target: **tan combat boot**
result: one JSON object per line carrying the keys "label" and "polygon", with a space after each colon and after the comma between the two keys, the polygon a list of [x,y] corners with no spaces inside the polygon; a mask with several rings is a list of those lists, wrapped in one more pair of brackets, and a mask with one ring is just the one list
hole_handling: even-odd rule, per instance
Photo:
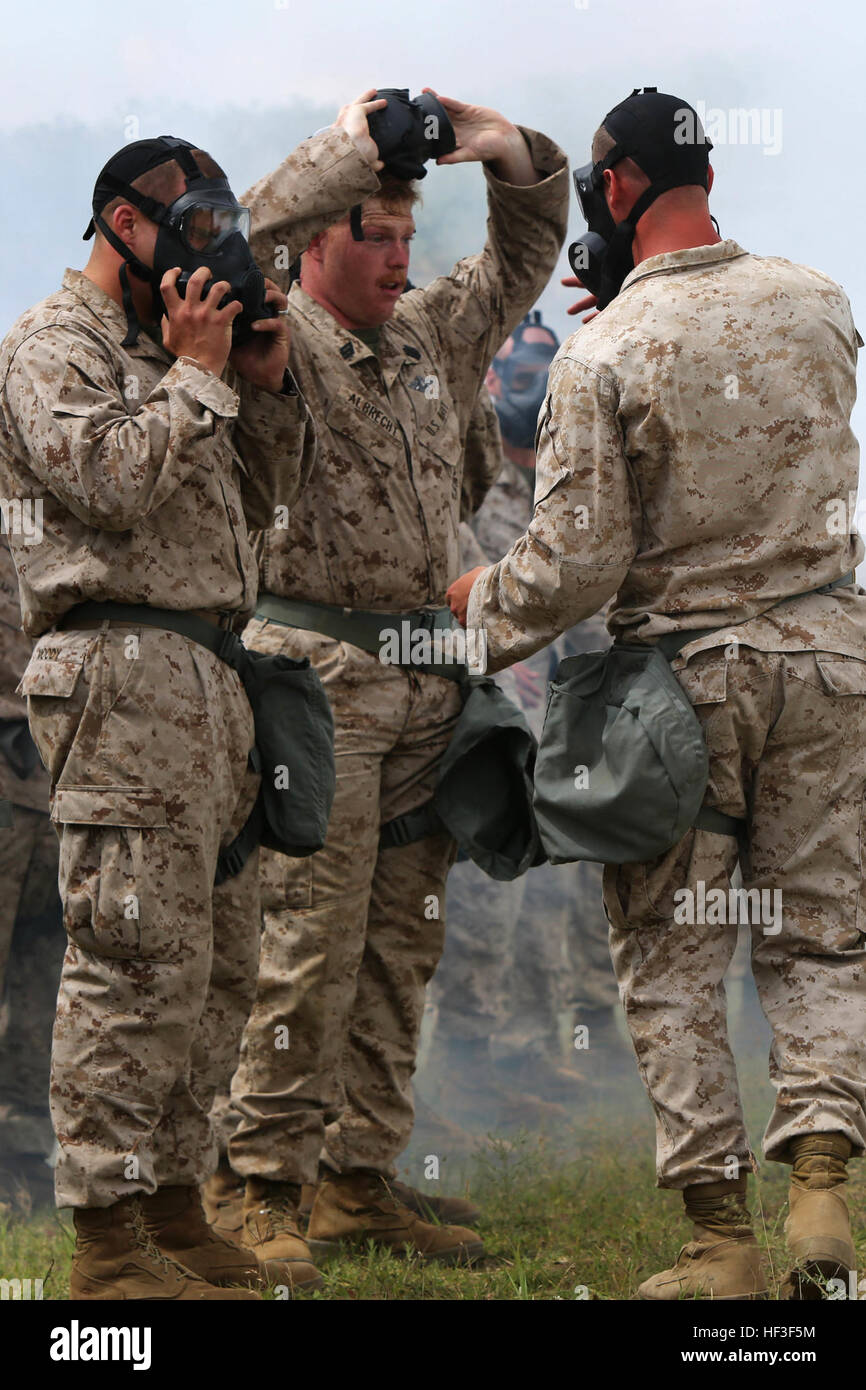
{"label": "tan combat boot", "polygon": [[785,1299],[813,1301],[826,1297],[826,1280],[843,1279],[847,1292],[850,1271],[857,1268],[846,1199],[842,1188],[847,1180],[846,1163],[851,1153],[851,1142],[842,1134],[815,1134],[791,1140],[790,1149],[794,1159],[789,1194],[789,1214],[785,1224],[786,1237],[795,1265],[786,1278],[782,1295]]}
{"label": "tan combat boot", "polygon": [[249,1290],[222,1288],[209,1283],[158,1247],[145,1223],[139,1196],[133,1195],[104,1208],[75,1209],[73,1217],[77,1235],[70,1276],[70,1300],[167,1300],[190,1301],[215,1300],[258,1300],[259,1295]]}
{"label": "tan combat boot", "polygon": [[647,1300],[753,1300],[767,1297],[767,1281],[762,1254],[752,1231],[749,1213],[745,1205],[746,1179],[745,1175],[739,1179],[691,1186],[684,1190],[686,1214],[694,1223],[694,1239],[681,1248],[674,1266],[645,1280],[638,1288],[639,1298]]}
{"label": "tan combat boot", "polygon": [[396,1180],[389,1180],[389,1185],[392,1195],[408,1209],[426,1221],[450,1225],[474,1225],[481,1219],[481,1213],[476,1204],[469,1199],[446,1195],[427,1195],[412,1187]]}
{"label": "tan combat boot", "polygon": [[[388,1181],[392,1195],[401,1203],[425,1221],[443,1224],[460,1224],[473,1225],[481,1218],[481,1212],[475,1203],[467,1199],[450,1196],[426,1195],[404,1183],[393,1179]],[[299,1216],[302,1222],[308,1221],[315,1199],[317,1187],[304,1184],[299,1209]]]}
{"label": "tan combat boot", "polygon": [[299,1229],[298,1213],[301,1197],[301,1184],[248,1177],[246,1183],[243,1216],[243,1239],[246,1247],[252,1250],[262,1267],[268,1282],[286,1287],[291,1293],[295,1290],[310,1291],[321,1287],[324,1281],[313,1262],[310,1250]]}
{"label": "tan combat boot", "polygon": [[245,1179],[234,1172],[225,1158],[221,1158],[216,1171],[201,1187],[202,1202],[208,1223],[216,1233],[240,1246],[242,1242]]}
{"label": "tan combat boot", "polygon": [[367,1170],[357,1170],[344,1174],[331,1174],[320,1181],[310,1219],[307,1240],[315,1258],[328,1258],[340,1251],[341,1244],[365,1244],[368,1240],[384,1246],[401,1255],[416,1253],[425,1261],[436,1261],[447,1264],[468,1263],[484,1255],[484,1245],[474,1232],[460,1226],[442,1226],[426,1223],[393,1195],[392,1185],[380,1173]]}
{"label": "tan combat boot", "polygon": [[159,1248],[209,1283],[220,1287],[237,1286],[260,1289],[264,1285],[263,1273],[250,1253],[214,1231],[206,1220],[198,1187],[188,1186],[160,1187],[154,1195],[140,1197],[140,1203],[145,1226]]}

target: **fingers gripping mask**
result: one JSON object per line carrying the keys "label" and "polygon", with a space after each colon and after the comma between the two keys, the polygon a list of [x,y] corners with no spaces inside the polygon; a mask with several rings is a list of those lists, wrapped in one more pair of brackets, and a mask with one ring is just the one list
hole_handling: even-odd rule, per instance
{"label": "fingers gripping mask", "polygon": [[[181,266],[176,288],[183,298],[191,275],[202,266],[211,272],[201,294],[205,298],[215,281],[226,280],[232,289],[222,298],[219,308],[232,300],[240,300],[242,311],[233,322],[232,334],[235,345],[250,339],[254,320],[272,316],[273,308],[265,303],[265,278],[253,260],[249,245],[250,211],[239,204],[224,177],[206,178],[194,160],[191,143],[167,136],[126,147],[107,164],[98,178],[93,201],[93,218],[85,234],[85,240],[98,228],[126,263],[119,272],[128,327],[124,346],[137,342],[139,325],[128,283],[128,271],[151,285],[155,318],[166,312],[159,287],[166,270]],[[107,225],[100,213],[107,203],[119,194],[159,225],[152,268],[143,264]],[[185,175],[185,192],[167,206],[131,187],[133,179],[169,160],[176,160]]]}

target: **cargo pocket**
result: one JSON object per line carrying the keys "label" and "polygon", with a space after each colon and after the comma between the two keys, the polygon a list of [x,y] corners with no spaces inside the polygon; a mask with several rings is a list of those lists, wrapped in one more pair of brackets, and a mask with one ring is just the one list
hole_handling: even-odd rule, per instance
{"label": "cargo pocket", "polygon": [[177,947],[176,933],[163,931],[159,903],[153,886],[164,881],[169,866],[165,863],[167,826],[165,800],[162,792],[146,788],[72,786],[56,788],[50,818],[62,827],[59,884],[64,906],[64,921],[69,938],[82,949],[101,957],[163,959]]}
{"label": "cargo pocket", "polygon": [[704,803],[714,807],[738,803],[741,796],[741,789],[732,769],[738,768],[739,760],[731,761],[731,748],[727,746],[719,728],[723,709],[727,699],[728,660],[724,648],[714,647],[692,655],[683,669],[673,668],[678,681],[688,698],[700,723],[709,758],[709,773]]}
{"label": "cargo pocket", "polygon": [[93,639],[89,638],[85,644],[80,643],[66,652],[61,646],[48,647],[47,643],[38,643],[17,687],[16,694],[26,697],[30,731],[42,762],[54,781],[58,780],[75,736],[81,716],[81,698],[75,698],[78,686]]}
{"label": "cargo pocket", "polygon": [[40,657],[37,647],[16,689],[17,694],[28,697],[35,696],[69,698],[73,695],[84,664],[84,652],[68,658],[47,659]]}

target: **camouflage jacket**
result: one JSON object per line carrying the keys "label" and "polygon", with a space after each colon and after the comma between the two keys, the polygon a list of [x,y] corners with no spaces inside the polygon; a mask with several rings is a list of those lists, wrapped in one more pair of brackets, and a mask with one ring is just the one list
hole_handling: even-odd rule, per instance
{"label": "camouflage jacket", "polygon": [[[463,474],[464,447],[469,421],[491,357],[541,292],[553,270],[565,234],[568,208],[567,162],[561,150],[546,137],[526,131],[531,155],[542,180],[534,186],[514,186],[499,180],[486,167],[489,217],[487,246],[426,287],[404,293],[380,335],[378,355],[296,284],[291,288],[292,370],[317,422],[319,449],[313,473],[286,527],[273,526],[256,540],[262,587],[282,596],[387,611],[443,603],[445,590],[458,573],[458,528],[460,517],[476,508],[493,477]],[[263,201],[260,184],[245,196],[253,211],[253,250],[263,266],[277,233],[271,191]]]}
{"label": "camouflage jacket", "polygon": [[521,659],[614,597],[608,624],[614,636],[639,641],[682,628],[720,628],[687,648],[685,654],[737,638],[764,651],[823,649],[866,659],[866,598],[857,587],[792,599],[853,569],[865,552],[849,516],[859,477],[857,445],[849,424],[859,340],[844,291],[824,275],[778,258],[752,256],[731,240],[651,257],[632,270],[612,305],[563,344],[553,364],[540,422],[535,509],[530,525],[505,557],[478,577],[470,595],[467,624],[486,629],[490,670]]}
{"label": "camouflage jacket", "polygon": [[[0,494],[7,509],[21,506],[23,521],[12,512],[10,535],[20,580],[24,631],[36,637],[84,599],[123,601],[177,609],[216,609],[252,613],[257,593],[257,569],[247,530],[272,523],[276,508],[288,509],[313,463],[315,431],[302,397],[257,389],[227,368],[222,380],[187,357],[174,358],[144,332],[135,346],[122,347],[127,322],[121,307],[77,270],[64,276],[63,289],[21,316],[0,347]],[[282,227],[287,256],[299,252],[312,234],[336,218],[378,181],[345,132],[330,130],[299,147],[278,170],[288,209]],[[37,503],[42,513],[38,528],[33,525]]]}
{"label": "camouflage jacket", "polygon": [[[32,644],[21,628],[17,576],[7,536],[0,531],[0,725],[5,721],[21,721],[27,718],[26,700],[14,692],[31,656]],[[0,752],[0,796],[18,805],[47,813],[50,782],[48,774],[37,757],[30,776],[19,777]]]}

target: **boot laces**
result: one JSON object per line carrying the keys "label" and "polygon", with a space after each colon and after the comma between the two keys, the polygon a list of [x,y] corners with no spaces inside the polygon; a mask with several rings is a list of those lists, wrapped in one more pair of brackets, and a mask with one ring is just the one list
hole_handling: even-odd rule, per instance
{"label": "boot laces", "polygon": [[272,1231],[274,1235],[284,1234],[295,1235],[299,1234],[297,1214],[297,1203],[294,1197],[289,1193],[278,1193],[273,1195],[269,1195],[260,1209],[260,1214],[269,1218]]}
{"label": "boot laces", "polygon": [[187,1279],[191,1278],[191,1272],[165,1252],[157,1245],[146,1224],[140,1202],[136,1202],[131,1205],[129,1225],[132,1230],[135,1242],[149,1258],[165,1268]]}
{"label": "boot laces", "polygon": [[387,1177],[383,1174],[377,1173],[370,1175],[368,1191],[370,1199],[370,1209],[391,1215],[407,1216],[414,1219],[414,1215],[400,1199],[398,1195],[392,1188]]}

